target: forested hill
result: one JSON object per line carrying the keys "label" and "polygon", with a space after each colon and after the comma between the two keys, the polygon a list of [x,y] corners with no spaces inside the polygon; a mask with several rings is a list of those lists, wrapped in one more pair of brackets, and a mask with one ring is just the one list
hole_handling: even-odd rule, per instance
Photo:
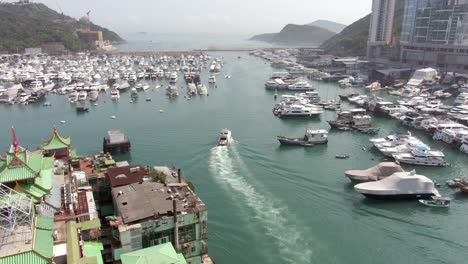
{"label": "forested hill", "polygon": [[[87,28],[88,24],[87,20],[83,19],[78,20],[57,12],[40,3],[21,4],[15,3],[0,3],[0,51],[16,52],[21,51],[27,47],[35,47],[47,42],[63,42],[66,48],[72,51],[78,50],[82,44],[74,32],[75,29],[83,28]],[[117,34],[107,29],[91,23],[89,26],[91,30],[95,30],[102,31],[104,39],[114,42],[120,42],[124,40]]]}

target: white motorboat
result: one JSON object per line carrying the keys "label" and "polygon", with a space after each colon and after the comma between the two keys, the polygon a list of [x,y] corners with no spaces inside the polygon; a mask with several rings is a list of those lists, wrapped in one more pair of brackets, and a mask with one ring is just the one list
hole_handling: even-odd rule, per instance
{"label": "white motorboat", "polygon": [[199,95],[208,95],[208,90],[206,86],[202,84],[198,84],[200,85],[197,85],[197,90]]}
{"label": "white motorboat", "polygon": [[88,95],[90,101],[93,102],[97,101],[98,100],[99,92],[97,90],[93,90],[89,92]]}
{"label": "white motorboat", "polygon": [[222,129],[220,132],[217,145],[220,146],[227,146],[231,143],[232,139],[232,134],[230,130],[228,129]]}
{"label": "white motorboat", "polygon": [[179,92],[177,87],[174,85],[169,85],[166,90],[166,94],[170,97],[175,97],[179,96]]}
{"label": "white motorboat", "polygon": [[460,149],[460,151],[466,154],[468,154],[468,138],[465,138],[462,144],[459,149]]}
{"label": "white motorboat", "polygon": [[174,84],[177,83],[177,78],[178,80],[177,74],[176,72],[172,72],[169,77],[169,82],[170,84]]}
{"label": "white motorboat", "polygon": [[288,86],[288,90],[293,91],[308,91],[313,90],[312,86],[308,83],[304,81],[299,81],[295,83]]}
{"label": "white motorboat", "polygon": [[421,175],[417,175],[414,171],[410,172],[397,172],[390,176],[378,181],[372,182],[361,183],[354,186],[354,190],[369,198],[382,199],[397,200],[420,199],[429,198],[433,196],[441,196],[435,187],[434,182],[425,176]]}
{"label": "white motorboat", "polygon": [[323,110],[319,108],[314,108],[308,107],[301,105],[290,105],[290,106],[283,109],[277,115],[281,118],[309,118],[323,113]]}
{"label": "white motorboat", "polygon": [[136,88],[134,86],[131,90],[131,96],[134,97],[138,96],[138,92]]}
{"label": "white motorboat", "polygon": [[120,93],[118,89],[113,89],[111,92],[111,99],[114,100],[118,100],[120,97]]}
{"label": "white motorboat", "polygon": [[424,205],[431,207],[445,208],[449,208],[450,206],[451,199],[448,197],[443,197],[433,196],[431,197],[432,199],[430,200],[420,199],[419,202]]}
{"label": "white motorboat", "polygon": [[208,83],[213,85],[214,84],[216,83],[216,77],[214,75],[210,75],[209,80],[208,78]]}
{"label": "white motorboat", "polygon": [[392,175],[397,172],[402,172],[404,171],[398,163],[392,162],[382,162],[377,165],[373,167],[369,168],[365,170],[349,170],[344,173],[346,177],[353,181],[365,182],[366,181],[375,181],[383,179]]}
{"label": "white motorboat", "polygon": [[85,101],[87,98],[87,92],[85,91],[81,91],[78,96],[78,101]]}
{"label": "white motorboat", "polygon": [[447,166],[448,164],[445,159],[445,155],[440,151],[434,151],[424,146],[420,146],[407,153],[400,153],[392,155],[397,162],[415,165],[428,166]]}

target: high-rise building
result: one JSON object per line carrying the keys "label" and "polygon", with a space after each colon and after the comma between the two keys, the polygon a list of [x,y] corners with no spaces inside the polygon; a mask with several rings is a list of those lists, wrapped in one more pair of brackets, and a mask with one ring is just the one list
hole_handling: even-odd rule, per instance
{"label": "high-rise building", "polygon": [[402,62],[417,65],[435,66],[445,70],[461,70],[468,71],[468,0],[406,0],[401,36],[401,49],[400,58]]}
{"label": "high-rise building", "polygon": [[373,0],[372,5],[372,11],[371,15],[369,32],[368,47],[367,54],[369,59],[376,59],[383,56],[387,53],[387,48],[392,40],[393,24],[394,18],[395,4],[395,0]]}

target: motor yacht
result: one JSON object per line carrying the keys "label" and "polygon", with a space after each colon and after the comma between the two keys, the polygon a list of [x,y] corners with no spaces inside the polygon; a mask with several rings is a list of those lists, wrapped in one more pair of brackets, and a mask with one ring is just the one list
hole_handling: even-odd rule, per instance
{"label": "motor yacht", "polygon": [[209,80],[208,78],[208,83],[212,85],[215,84],[216,84],[216,77],[214,75],[210,75]]}
{"label": "motor yacht", "polygon": [[118,89],[113,89],[111,92],[111,99],[114,100],[118,100],[120,97],[120,93]]}
{"label": "motor yacht", "polygon": [[378,181],[372,182],[361,183],[354,186],[354,190],[369,198],[379,199],[400,200],[420,199],[429,198],[432,196],[441,196],[435,187],[434,182],[425,176],[421,175],[417,175],[414,171],[409,172],[397,172],[390,176]]}
{"label": "motor yacht", "polygon": [[218,141],[217,145],[220,146],[227,146],[231,143],[232,139],[232,134],[230,130],[228,129],[222,129],[220,132],[218,139]]}
{"label": "motor yacht", "polygon": [[169,85],[166,90],[166,94],[170,97],[175,97],[179,96],[178,88],[174,85]]}
{"label": "motor yacht", "polygon": [[434,151],[424,146],[420,146],[407,153],[400,153],[392,155],[397,162],[408,164],[426,166],[447,166],[448,164],[445,159],[445,155],[440,151]]}
{"label": "motor yacht", "polygon": [[319,108],[315,108],[307,107],[303,105],[291,105],[288,107],[284,108],[278,113],[278,117],[283,118],[308,118],[319,115],[323,113],[323,110]]}
{"label": "motor yacht", "polygon": [[87,98],[87,92],[85,91],[81,91],[78,96],[78,101],[85,101]]}
{"label": "motor yacht", "polygon": [[199,95],[208,95],[208,90],[206,86],[202,84],[198,84],[200,85],[197,85],[197,90]]}
{"label": "motor yacht", "polygon": [[288,86],[288,90],[291,91],[308,91],[313,90],[312,86],[308,83],[304,81],[299,81],[293,84]]}
{"label": "motor yacht", "polygon": [[375,181],[383,179],[392,175],[397,172],[404,172],[400,165],[394,162],[382,162],[377,165],[373,167],[363,170],[349,170],[345,172],[345,176],[349,178],[352,181],[364,182],[367,181]]}
{"label": "motor yacht", "polygon": [[177,74],[176,72],[172,72],[169,77],[169,83],[172,84],[176,84],[177,82],[177,78],[178,80]]}

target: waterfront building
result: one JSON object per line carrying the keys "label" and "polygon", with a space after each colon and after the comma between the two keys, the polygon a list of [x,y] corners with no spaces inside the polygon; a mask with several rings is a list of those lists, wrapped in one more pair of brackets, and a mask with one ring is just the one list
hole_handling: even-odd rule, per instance
{"label": "waterfront building", "polygon": [[112,188],[115,216],[110,223],[113,238],[117,239],[113,246],[114,260],[120,260],[122,254],[170,242],[172,243],[176,251],[183,254],[189,264],[206,263],[204,260],[208,251],[207,243],[208,235],[207,225],[208,217],[207,207],[188,186],[181,176],[179,172],[167,168],[162,170],[165,174],[165,183],[142,181]]}
{"label": "waterfront building", "polygon": [[395,0],[373,0],[372,5],[372,10],[370,22],[369,33],[367,56],[370,59],[377,59],[383,56],[389,55],[389,49],[392,41],[393,29],[395,6]]}
{"label": "waterfront building", "polygon": [[124,154],[130,151],[131,144],[126,134],[119,130],[111,130],[107,132],[107,137],[104,138],[103,143],[103,149],[104,153],[117,154]]}
{"label": "waterfront building", "polygon": [[413,65],[417,65],[437,67],[444,71],[468,71],[468,0],[406,0],[400,43],[401,44],[400,59],[402,62]]}

